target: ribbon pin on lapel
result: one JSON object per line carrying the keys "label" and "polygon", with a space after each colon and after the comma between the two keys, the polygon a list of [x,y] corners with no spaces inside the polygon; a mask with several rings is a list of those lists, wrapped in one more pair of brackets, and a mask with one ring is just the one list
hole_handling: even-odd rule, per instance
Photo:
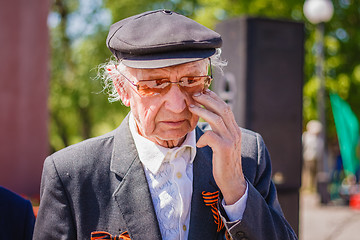
{"label": "ribbon pin on lapel", "polygon": [[219,191],[213,192],[214,193],[202,191],[202,195],[206,206],[210,206],[213,214],[215,224],[217,225],[217,232],[220,232],[224,226],[224,224],[221,219],[219,215],[219,213],[217,205],[219,195]]}
{"label": "ribbon pin on lapel", "polygon": [[91,233],[91,240],[101,240],[105,239],[114,240],[131,240],[131,239],[127,231],[124,232],[118,236],[113,236],[109,233],[104,231],[96,231]]}

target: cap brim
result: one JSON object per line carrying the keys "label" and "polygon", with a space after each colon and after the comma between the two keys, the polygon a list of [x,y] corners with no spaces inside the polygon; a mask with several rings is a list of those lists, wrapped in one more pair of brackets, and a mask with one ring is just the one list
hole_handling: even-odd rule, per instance
{"label": "cap brim", "polygon": [[185,63],[192,62],[208,58],[215,54],[216,49],[196,49],[192,50],[173,52],[169,52],[153,54],[132,56],[130,55],[122,57],[121,62],[125,65],[132,68],[141,68],[146,69],[161,68],[166,67],[183,64]]}

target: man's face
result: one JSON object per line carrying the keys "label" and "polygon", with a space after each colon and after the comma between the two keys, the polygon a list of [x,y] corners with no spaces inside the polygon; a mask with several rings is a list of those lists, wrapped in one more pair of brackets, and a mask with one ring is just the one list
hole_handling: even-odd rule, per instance
{"label": "man's face", "polygon": [[[176,84],[171,84],[170,88],[167,92],[152,96],[141,96],[137,91],[135,86],[125,80],[125,94],[133,114],[135,118],[138,129],[141,135],[158,144],[166,147],[170,147],[180,145],[183,141],[187,133],[191,131],[196,127],[199,117],[189,112],[189,104],[196,104],[192,97],[193,93],[186,92],[183,87]],[[136,84],[140,80],[144,80],[164,78],[169,78],[171,82],[177,82],[181,77],[188,76],[202,76],[207,75],[207,66],[208,60],[203,60],[175,66],[156,69],[137,69],[126,67],[124,74],[130,80]]]}

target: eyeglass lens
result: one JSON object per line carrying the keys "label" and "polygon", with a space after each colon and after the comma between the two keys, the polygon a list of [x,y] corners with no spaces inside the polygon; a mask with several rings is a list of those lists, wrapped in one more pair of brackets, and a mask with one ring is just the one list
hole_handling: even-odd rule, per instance
{"label": "eyeglass lens", "polygon": [[182,89],[188,93],[192,94],[198,92],[204,91],[209,87],[212,80],[210,76],[186,76],[181,78],[178,82],[172,82],[167,78],[152,80],[146,80],[140,81],[136,84],[138,92],[142,95],[147,96],[158,94],[165,94],[170,88],[172,84],[176,84],[180,85]]}

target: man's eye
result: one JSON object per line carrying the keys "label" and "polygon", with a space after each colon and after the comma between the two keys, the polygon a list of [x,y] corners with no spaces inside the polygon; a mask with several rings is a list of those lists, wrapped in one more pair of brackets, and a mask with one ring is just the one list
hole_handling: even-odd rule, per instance
{"label": "man's eye", "polygon": [[192,84],[193,83],[197,81],[193,78],[188,78],[187,80],[188,84]]}
{"label": "man's eye", "polygon": [[159,86],[165,83],[166,81],[164,79],[160,79],[158,80],[153,80],[155,81],[155,85],[158,86]]}
{"label": "man's eye", "polygon": [[167,86],[169,84],[169,80],[167,79],[156,79],[158,80],[153,80],[148,82],[148,85],[150,85],[150,87],[158,88],[162,88]]}
{"label": "man's eye", "polygon": [[184,77],[181,79],[184,84],[191,85],[196,83],[199,82],[200,78],[198,77]]}
{"label": "man's eye", "polygon": [[187,84],[191,84],[193,82],[191,78],[189,77],[182,77],[180,80],[181,83]]}

